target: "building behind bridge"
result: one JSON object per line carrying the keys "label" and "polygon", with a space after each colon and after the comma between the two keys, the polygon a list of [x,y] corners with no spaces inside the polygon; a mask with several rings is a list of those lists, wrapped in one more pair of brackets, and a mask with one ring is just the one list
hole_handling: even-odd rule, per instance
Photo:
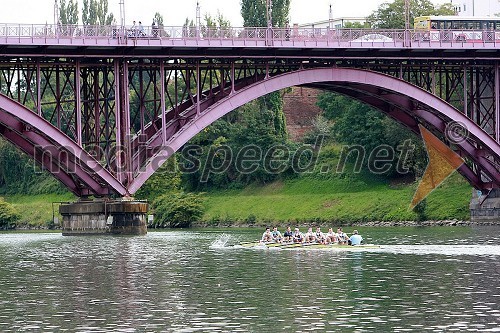
{"label": "building behind bridge", "polygon": [[340,17],[338,18],[334,18],[316,22],[303,24],[294,24],[294,27],[307,29],[310,28],[314,29],[315,28],[321,28],[326,29],[324,28],[338,29],[345,28],[346,24],[349,23],[364,25],[367,21],[367,17]]}
{"label": "building behind bridge", "polygon": [[457,15],[462,16],[492,17],[500,14],[500,0],[450,0],[454,7]]}

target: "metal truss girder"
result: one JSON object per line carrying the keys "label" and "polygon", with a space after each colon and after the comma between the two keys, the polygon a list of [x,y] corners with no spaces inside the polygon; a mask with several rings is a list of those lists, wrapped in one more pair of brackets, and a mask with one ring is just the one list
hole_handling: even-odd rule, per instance
{"label": "metal truss girder", "polygon": [[[148,170],[150,161],[160,154],[161,146],[167,143],[178,142],[192,124],[200,125],[207,114],[212,112],[227,100],[238,101],[233,95],[258,85],[261,90],[272,91],[266,85],[274,79],[287,80],[297,74],[301,76],[300,81],[307,85],[321,85],[311,75],[315,70],[336,67],[339,77],[323,77],[323,85],[336,85],[336,90],[340,92],[342,86],[350,91],[351,95],[386,112],[393,118],[415,130],[418,116],[407,111],[421,108],[437,115],[446,125],[452,118],[435,110],[442,106],[424,107],[413,98],[407,98],[406,92],[416,91],[416,85],[441,97],[467,115],[471,116],[492,135],[486,137],[484,131],[472,143],[483,142],[474,149],[476,155],[486,147],[488,152],[483,160],[476,156],[474,162],[485,165],[483,172],[498,165],[491,159],[497,148],[486,142],[493,136],[497,142],[500,136],[499,66],[497,60],[462,58],[446,59],[442,57],[430,59],[403,57],[389,59],[372,57],[330,57],[326,58],[302,56],[280,58],[274,55],[246,57],[236,56],[202,57],[193,52],[191,56],[179,57],[161,55],[133,54],[115,57],[105,55],[88,57],[44,56],[9,56],[0,59],[0,89],[12,99],[26,103],[55,126],[62,129],[81,147],[91,150],[93,145],[102,155],[97,157],[109,174],[115,174],[124,189],[130,187],[136,177],[141,177],[142,170]],[[138,97],[136,136],[130,137],[131,112],[128,91],[137,90]],[[366,68],[389,75],[379,75],[381,85],[364,82],[365,71],[359,69]],[[359,74],[359,79],[348,82],[341,77],[347,66]],[[399,81],[400,88],[387,89],[382,85],[395,77],[404,78],[407,82]],[[124,147],[124,156],[117,157],[112,154],[114,145]],[[43,101],[54,99],[49,111]],[[19,81],[26,81],[26,89],[20,89]],[[114,169],[126,164],[125,171]],[[462,118],[454,114],[457,120],[463,123]],[[293,84],[286,81],[285,88]],[[445,103],[444,111],[451,107]]]}

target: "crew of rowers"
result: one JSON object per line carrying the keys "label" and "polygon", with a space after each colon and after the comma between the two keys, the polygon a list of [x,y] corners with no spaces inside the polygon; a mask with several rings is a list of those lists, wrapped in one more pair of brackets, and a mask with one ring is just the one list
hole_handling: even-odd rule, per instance
{"label": "crew of rowers", "polygon": [[330,244],[347,245],[359,245],[362,243],[363,239],[355,229],[350,237],[339,227],[335,233],[331,227],[327,233],[323,233],[320,227],[316,227],[316,232],[313,232],[313,230],[310,226],[304,235],[297,227],[293,232],[289,226],[288,226],[286,230],[282,235],[275,226],[272,231],[268,226],[262,236],[261,243],[312,243],[328,245]]}

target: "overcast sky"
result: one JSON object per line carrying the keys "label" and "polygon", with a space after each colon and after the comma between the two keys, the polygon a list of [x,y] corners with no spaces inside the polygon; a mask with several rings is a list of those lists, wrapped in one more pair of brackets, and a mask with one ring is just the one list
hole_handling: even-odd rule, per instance
{"label": "overcast sky", "polygon": [[[291,0],[291,23],[309,23],[328,19],[329,5],[332,4],[334,18],[347,16],[362,17],[366,16],[376,9],[381,4],[385,2],[392,2],[392,0]],[[141,21],[146,25],[151,24],[154,13],[158,12],[164,16],[164,25],[182,25],[187,17],[194,20],[196,16],[196,0],[125,0],[125,14],[126,24],[131,24],[132,20]],[[54,0],[0,0],[0,23],[28,23],[37,24],[54,22]],[[199,0],[202,14],[209,13],[215,16],[218,10],[236,27],[242,25],[242,19],[240,13],[240,0]],[[117,22],[120,22],[119,0],[108,0],[110,10],[117,18]],[[83,0],[78,0],[79,4],[80,18]],[[448,2],[445,0],[434,0],[435,3]]]}

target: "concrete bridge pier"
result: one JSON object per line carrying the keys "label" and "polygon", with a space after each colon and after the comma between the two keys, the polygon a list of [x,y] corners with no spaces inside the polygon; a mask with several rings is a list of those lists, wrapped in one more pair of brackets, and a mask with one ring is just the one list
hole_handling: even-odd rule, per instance
{"label": "concrete bridge pier", "polygon": [[473,190],[472,201],[471,199],[470,207],[471,221],[473,222],[491,224],[500,224],[500,189],[494,189],[487,193],[482,193],[481,191]]}
{"label": "concrete bridge pier", "polygon": [[64,203],[59,206],[59,211],[62,216],[62,235],[95,235],[106,234],[129,235],[143,235],[147,233],[147,216],[148,206],[147,202],[134,200],[120,199],[108,200],[81,200],[77,202],[69,203]]}

